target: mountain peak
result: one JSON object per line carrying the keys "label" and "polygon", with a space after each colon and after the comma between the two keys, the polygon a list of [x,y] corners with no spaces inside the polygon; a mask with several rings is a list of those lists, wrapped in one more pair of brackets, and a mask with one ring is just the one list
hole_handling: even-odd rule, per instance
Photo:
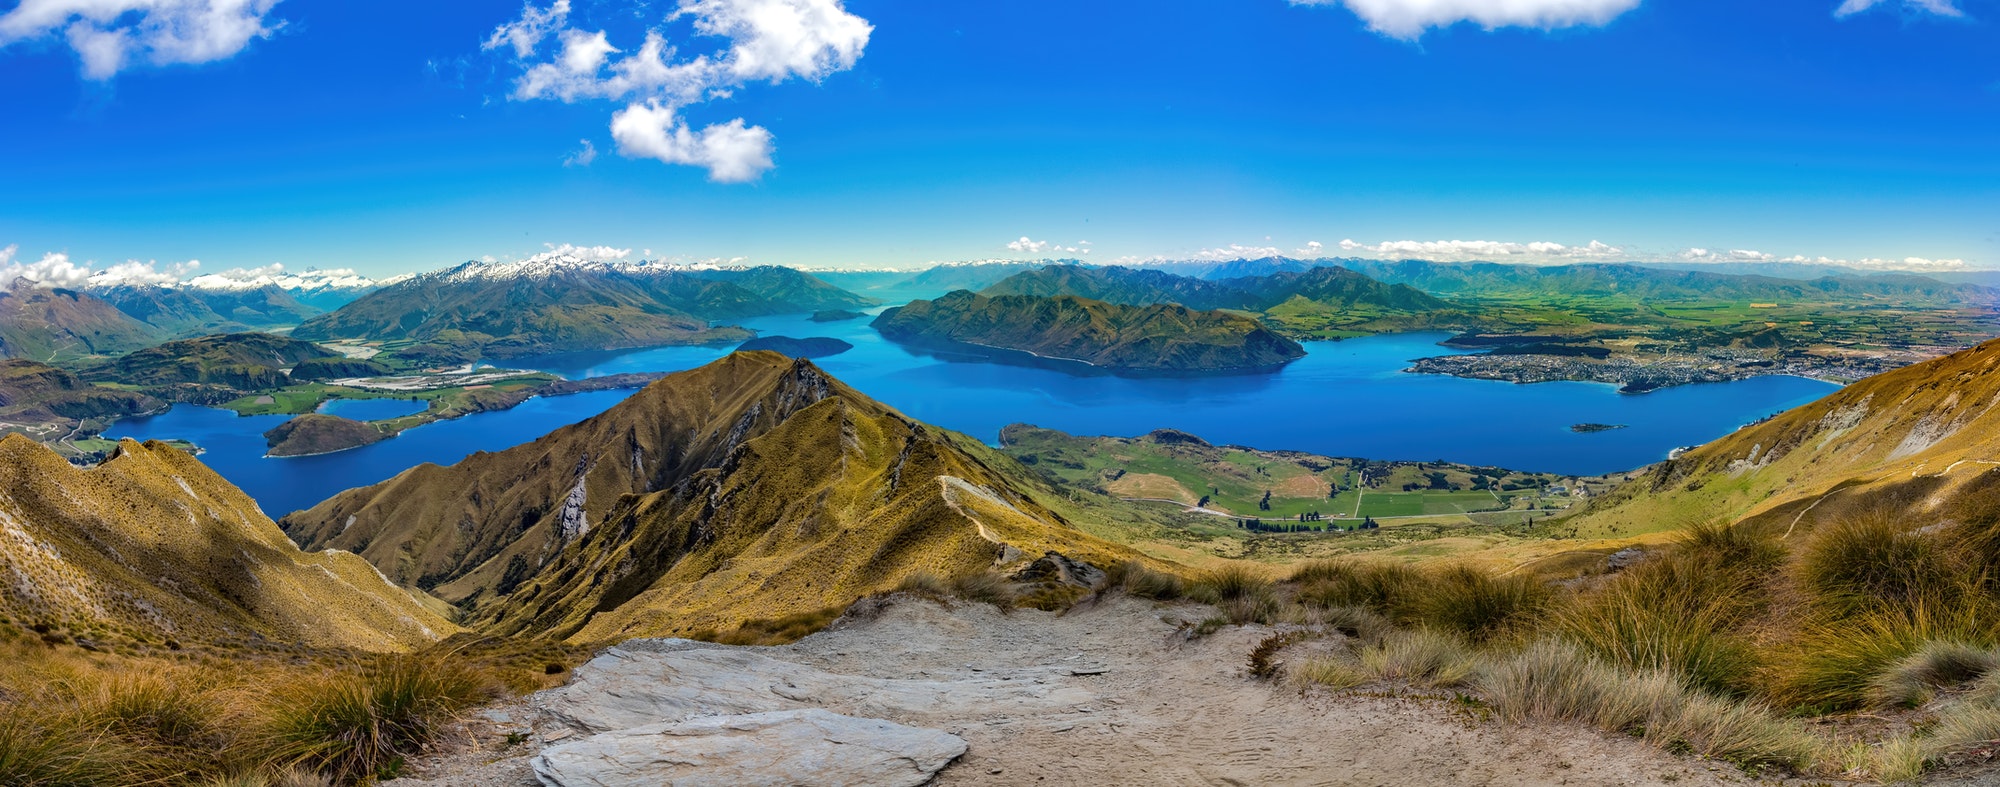
{"label": "mountain peak", "polygon": [[374,487],[349,491],[283,522],[305,544],[355,549],[393,578],[432,590],[493,631],[558,635],[582,641],[687,633],[755,619],[816,612],[886,589],[917,571],[949,576],[983,571],[1054,551],[1104,564],[1138,556],[1078,531],[1022,490],[1034,483],[1004,458],[975,441],[916,422],[848,387],[812,363],[769,352],[742,352],[660,380],[605,413],[513,449],[470,457],[451,467],[421,466]]}

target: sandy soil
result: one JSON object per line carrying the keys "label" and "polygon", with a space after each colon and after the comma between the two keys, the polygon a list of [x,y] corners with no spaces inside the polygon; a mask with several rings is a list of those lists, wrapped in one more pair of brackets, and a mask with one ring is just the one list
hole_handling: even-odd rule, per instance
{"label": "sandy soil", "polygon": [[[1707,785],[1760,783],[1731,765],[1669,755],[1637,741],[1570,727],[1504,724],[1482,719],[1445,698],[1306,692],[1247,676],[1246,655],[1270,630],[1260,627],[1230,628],[1190,641],[1183,629],[1209,614],[1205,607],[1160,605],[1119,597],[1061,615],[961,603],[950,610],[929,601],[898,599],[861,606],[835,627],[789,646],[756,649],[765,655],[841,674],[893,679],[978,680],[1013,674],[1046,676],[1087,692],[1088,701],[1023,711],[863,714],[953,732],[969,742],[969,753],[939,774],[938,785],[1509,785]],[[471,718],[447,752],[414,766],[414,778],[388,783],[394,787],[449,785],[524,787],[535,783],[524,761],[540,746],[576,734],[537,725],[531,700]],[[528,742],[508,747],[506,733],[532,729]]]}

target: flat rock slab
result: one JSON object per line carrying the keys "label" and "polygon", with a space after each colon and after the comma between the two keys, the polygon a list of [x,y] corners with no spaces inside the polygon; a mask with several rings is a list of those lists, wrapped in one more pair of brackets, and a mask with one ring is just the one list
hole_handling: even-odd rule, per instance
{"label": "flat rock slab", "polygon": [[935,774],[967,751],[966,741],[940,730],[910,727],[883,720],[850,717],[815,708],[712,717],[604,733],[546,749],[530,762],[538,781],[550,787],[792,787],[796,785],[914,787],[928,783]]}
{"label": "flat rock slab", "polygon": [[881,716],[922,723],[931,718],[963,718],[1002,713],[1030,714],[1095,702],[1095,693],[1067,679],[1071,670],[1054,668],[998,678],[979,677],[955,680],[898,680],[836,674],[740,648],[721,647],[676,640],[640,640],[613,647],[577,670],[571,684],[535,697],[540,710],[565,726],[595,733],[713,717],[821,707],[856,716]]}

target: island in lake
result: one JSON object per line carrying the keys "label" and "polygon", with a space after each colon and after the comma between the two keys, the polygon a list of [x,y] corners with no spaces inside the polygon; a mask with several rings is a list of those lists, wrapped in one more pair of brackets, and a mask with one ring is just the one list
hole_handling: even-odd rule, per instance
{"label": "island in lake", "polygon": [[1627,428],[1629,426],[1625,424],[1581,423],[1570,426],[1571,432],[1582,433],[1593,433],[1610,431]]}
{"label": "island in lake", "polygon": [[1254,373],[1274,370],[1305,355],[1304,348],[1251,317],[1224,311],[1197,311],[1175,304],[1129,306],[1073,296],[983,295],[961,289],[931,301],[919,300],[884,312],[871,323],[885,338],[907,345],[963,353],[994,360],[1022,362],[1079,373],[1182,374]]}
{"label": "island in lake", "polygon": [[853,345],[843,340],[829,337],[796,338],[784,336],[767,336],[749,340],[737,347],[737,351],[769,350],[794,358],[812,359],[837,355],[852,349]]}

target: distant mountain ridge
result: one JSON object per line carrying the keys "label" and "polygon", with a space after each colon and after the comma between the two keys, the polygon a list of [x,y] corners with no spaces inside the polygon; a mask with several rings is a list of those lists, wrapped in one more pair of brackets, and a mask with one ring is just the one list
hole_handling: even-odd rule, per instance
{"label": "distant mountain ridge", "polygon": [[483,356],[501,358],[566,351],[615,349],[666,344],[702,344],[746,339],[747,332],[710,323],[776,314],[866,307],[875,301],[833,287],[795,270],[770,266],[744,269],[699,268],[633,263],[604,263],[568,258],[504,263],[471,262],[388,285],[336,311],[307,321],[292,334],[316,342],[339,339],[430,343],[439,361],[467,361]]}
{"label": "distant mountain ridge", "polygon": [[604,641],[640,636],[682,635],[735,622],[835,609],[920,571],[949,577],[996,568],[1010,570],[1053,550],[1105,566],[1137,554],[1086,535],[1014,488],[1008,460],[970,439],[913,421],[830,377],[813,364],[766,352],[745,352],[663,379],[603,414],[503,452],[476,454],[453,466],[421,465],[373,487],[351,490],[283,520],[286,531],[305,545],[355,549],[393,579],[422,587],[459,606],[479,630]]}
{"label": "distant mountain ridge", "polygon": [[125,314],[110,303],[80,290],[44,287],[28,279],[18,279],[0,294],[0,356],[47,362],[93,355],[115,354],[143,348],[166,338],[165,332]]}

